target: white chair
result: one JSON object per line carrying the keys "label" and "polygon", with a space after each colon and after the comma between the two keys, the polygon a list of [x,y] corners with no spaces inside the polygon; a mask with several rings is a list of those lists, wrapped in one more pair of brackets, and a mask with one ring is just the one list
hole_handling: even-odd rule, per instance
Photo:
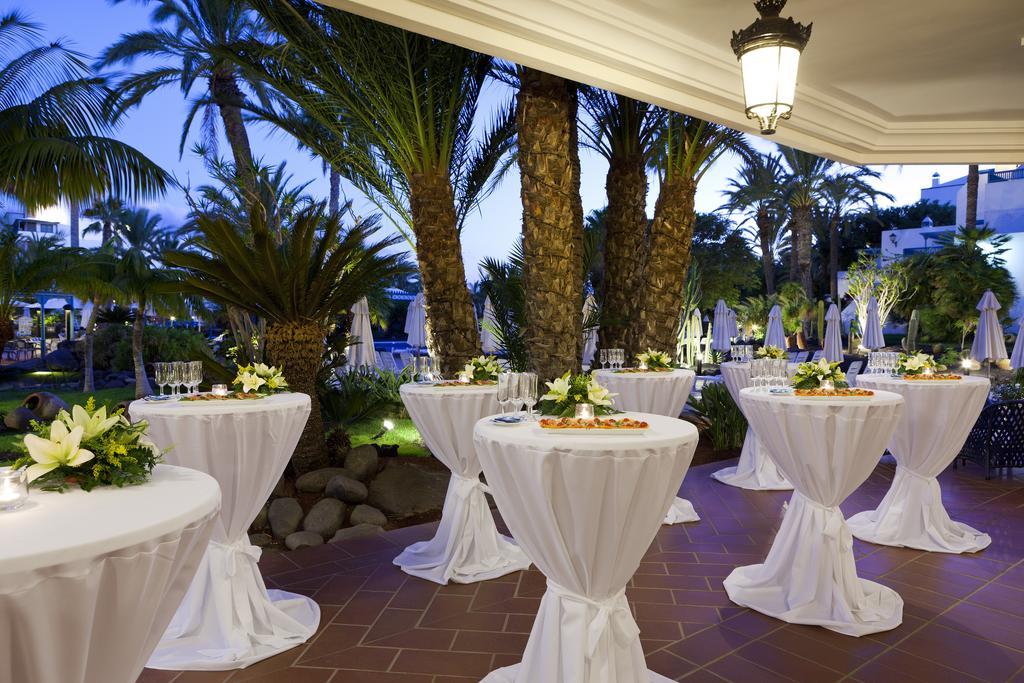
{"label": "white chair", "polygon": [[399,366],[395,369],[402,370],[411,367],[414,372],[416,368],[416,361],[410,352],[400,352],[399,357],[400,361]]}
{"label": "white chair", "polygon": [[852,387],[856,387],[856,377],[860,372],[863,362],[859,360],[851,362],[851,363],[846,372],[847,383]]}
{"label": "white chair", "polygon": [[791,352],[789,353],[788,354],[789,362],[793,362],[793,363],[797,362],[797,358],[798,354],[797,352]]}
{"label": "white chair", "polygon": [[377,351],[378,365],[382,370],[394,372],[395,370],[395,364],[394,357],[391,352],[383,352]]}
{"label": "white chair", "polygon": [[810,360],[813,362],[817,362],[818,361],[822,358],[824,354],[823,350],[817,350],[819,351],[815,351]]}
{"label": "white chair", "polygon": [[806,362],[810,354],[806,351],[796,353],[796,357],[794,362],[799,363]]}

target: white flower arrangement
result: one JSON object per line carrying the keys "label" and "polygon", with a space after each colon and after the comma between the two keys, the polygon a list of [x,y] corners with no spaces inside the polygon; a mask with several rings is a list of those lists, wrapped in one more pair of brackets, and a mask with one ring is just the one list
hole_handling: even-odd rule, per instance
{"label": "white flower arrangement", "polygon": [[834,388],[844,388],[848,387],[845,374],[840,368],[840,362],[831,362],[823,358],[817,362],[806,362],[799,365],[797,371],[792,380],[792,387],[799,389],[816,389],[821,387],[823,382],[831,382]]}
{"label": "white flower arrangement", "polygon": [[636,359],[639,367],[649,370],[656,370],[671,369],[672,365],[672,360],[668,353],[654,350],[649,348],[646,352],[637,354]]}
{"label": "white flower arrangement", "polygon": [[496,357],[485,355],[473,358],[468,362],[461,373],[467,382],[485,382],[496,381],[501,371],[501,367]]}
{"label": "white flower arrangement", "polygon": [[269,366],[263,363],[253,365],[239,366],[237,374],[232,384],[243,393],[270,394],[288,390],[289,386],[283,375],[283,370],[274,366]]}
{"label": "white flower arrangement", "polygon": [[581,374],[573,375],[568,372],[553,381],[545,383],[548,390],[541,398],[538,407],[542,414],[566,417],[574,416],[576,404],[593,404],[595,415],[604,415],[613,413],[613,398],[617,395],[600,385],[593,374]]}
{"label": "white flower arrangement", "polygon": [[938,365],[932,356],[928,354],[920,352],[912,355],[904,354],[900,354],[897,361],[897,372],[906,375],[918,375],[932,372],[946,370],[945,366]]}
{"label": "white flower arrangement", "polygon": [[788,357],[787,351],[779,347],[771,345],[766,345],[756,350],[755,357],[759,359],[763,358],[774,359],[783,359]]}

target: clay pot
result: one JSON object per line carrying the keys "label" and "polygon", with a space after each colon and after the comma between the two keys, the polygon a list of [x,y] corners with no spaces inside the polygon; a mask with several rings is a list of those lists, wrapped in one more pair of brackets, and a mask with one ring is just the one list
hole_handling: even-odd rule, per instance
{"label": "clay pot", "polygon": [[59,397],[49,392],[36,392],[28,396],[23,402],[22,407],[26,408],[34,413],[37,419],[44,421],[50,421],[54,419],[61,410],[70,410],[68,404]]}
{"label": "clay pot", "polygon": [[34,420],[38,420],[36,414],[23,406],[19,406],[4,416],[4,423],[10,429],[16,431],[27,431],[30,427],[30,423]]}

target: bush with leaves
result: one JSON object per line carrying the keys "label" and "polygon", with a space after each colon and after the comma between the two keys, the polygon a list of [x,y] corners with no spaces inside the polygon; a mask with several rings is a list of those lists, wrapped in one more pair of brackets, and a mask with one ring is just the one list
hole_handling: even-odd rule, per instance
{"label": "bush with leaves", "polygon": [[[147,327],[143,342],[143,356],[154,361],[184,361],[205,359],[213,356],[204,337],[196,331],[181,328]],[[97,331],[94,343],[94,368],[98,370],[128,371],[133,369],[131,341],[132,327],[122,324],[104,326]]]}
{"label": "bush with leaves", "polygon": [[400,394],[401,385],[412,381],[412,371],[409,367],[397,374],[377,368],[358,368],[339,374],[333,384],[322,383],[317,387],[325,422],[346,426],[367,418],[404,411],[404,407]]}
{"label": "bush with leaves", "polygon": [[699,417],[705,426],[715,451],[741,448],[747,431],[747,421],[733,399],[724,383],[720,382],[709,382],[703,386],[699,398],[694,395],[689,396],[688,404]]}

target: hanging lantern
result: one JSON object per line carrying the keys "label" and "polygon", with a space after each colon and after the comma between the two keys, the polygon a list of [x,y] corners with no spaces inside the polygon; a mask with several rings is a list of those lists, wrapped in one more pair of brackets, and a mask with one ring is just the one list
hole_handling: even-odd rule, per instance
{"label": "hanging lantern", "polygon": [[764,135],[774,134],[779,119],[790,119],[794,100],[800,54],[809,40],[812,24],[803,25],[790,18],[780,18],[780,14],[787,0],[757,0],[753,3],[760,15],[750,26],[732,34],[731,45],[740,63],[743,83],[746,116],[757,120]]}

